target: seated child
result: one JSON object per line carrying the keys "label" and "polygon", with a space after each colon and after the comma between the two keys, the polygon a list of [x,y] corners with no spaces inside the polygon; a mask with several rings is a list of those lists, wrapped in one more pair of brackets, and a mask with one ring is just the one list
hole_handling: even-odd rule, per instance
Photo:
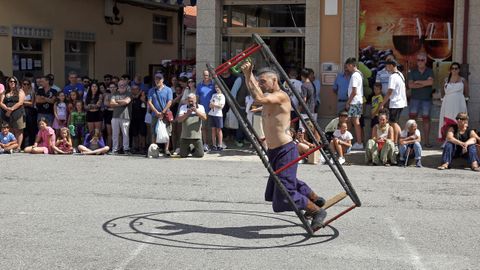
{"label": "seated child", "polygon": [[50,127],[48,125],[47,119],[42,117],[38,122],[39,131],[36,137],[35,142],[32,146],[25,147],[25,153],[40,154],[53,154],[53,147],[55,144],[55,131]]}
{"label": "seated child", "polygon": [[332,119],[326,126],[324,131],[328,141],[331,141],[333,138],[333,133],[337,130],[339,123],[348,123],[349,118],[348,116],[348,112],[346,111],[340,111],[337,118]]}
{"label": "seated child", "polygon": [[353,139],[353,135],[348,131],[348,127],[347,123],[339,123],[338,129],[333,133],[333,138],[331,142],[330,141],[331,148],[333,148],[337,153],[339,157],[338,159],[340,164],[346,163],[345,162],[344,154],[349,153],[351,149],[352,145],[351,140]]}
{"label": "seated child", "polygon": [[72,154],[73,152],[73,147],[69,129],[63,126],[60,130],[60,136],[53,147],[55,154]]}
{"label": "seated child", "polygon": [[107,146],[106,146],[102,137],[99,129],[95,129],[93,136],[89,132],[85,137],[84,144],[78,146],[78,150],[79,150],[81,154],[88,155],[100,155],[105,154],[111,149]]}
{"label": "seated child", "polygon": [[3,123],[1,127],[0,140],[0,154],[5,153],[12,154],[14,149],[17,149],[19,145],[14,135],[10,132],[9,131],[9,124],[7,123]]}

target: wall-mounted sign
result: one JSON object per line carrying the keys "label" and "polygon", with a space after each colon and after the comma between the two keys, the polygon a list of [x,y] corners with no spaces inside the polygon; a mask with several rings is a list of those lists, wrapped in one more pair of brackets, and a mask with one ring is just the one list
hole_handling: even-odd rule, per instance
{"label": "wall-mounted sign", "polygon": [[9,28],[8,26],[0,25],[0,36],[8,36],[9,34]]}

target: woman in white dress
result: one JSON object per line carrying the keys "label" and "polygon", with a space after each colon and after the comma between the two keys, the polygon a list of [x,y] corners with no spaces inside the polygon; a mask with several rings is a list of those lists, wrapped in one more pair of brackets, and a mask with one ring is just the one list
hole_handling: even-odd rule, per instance
{"label": "woman in white dress", "polygon": [[438,137],[439,141],[444,141],[445,135],[446,134],[442,134],[442,130],[445,131],[449,128],[443,127],[456,123],[455,117],[461,112],[467,112],[467,108],[466,101],[468,100],[469,96],[468,84],[467,80],[460,76],[460,64],[456,62],[453,62],[450,67],[450,72],[448,77],[445,81],[444,87],[442,90],[442,102],[440,114],[439,121]]}

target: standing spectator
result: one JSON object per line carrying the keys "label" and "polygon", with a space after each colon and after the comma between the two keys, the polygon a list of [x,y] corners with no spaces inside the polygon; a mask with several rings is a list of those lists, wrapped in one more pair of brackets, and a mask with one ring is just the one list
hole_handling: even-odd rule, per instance
{"label": "standing spectator", "polygon": [[105,74],[103,77],[103,81],[107,87],[108,87],[112,80],[113,76],[110,74]]}
{"label": "standing spectator", "polygon": [[180,156],[183,158],[187,157],[192,151],[190,147],[193,144],[193,157],[204,157],[204,150],[202,144],[202,130],[201,125],[207,120],[207,116],[204,109],[203,105],[197,103],[196,99],[196,95],[190,94],[188,97],[188,104],[181,105],[177,119],[178,122],[182,123],[182,133],[180,139]]}
{"label": "standing spectator", "polygon": [[125,81],[127,85],[127,88],[129,88],[131,84],[131,78],[129,74],[125,74],[121,75],[121,80]]}
{"label": "standing spectator", "polygon": [[187,83],[187,87],[184,89],[183,94],[181,101],[181,105],[189,103],[188,102],[188,95],[192,93],[196,95],[197,95],[196,90],[196,84],[195,80],[191,79],[189,79]]}
{"label": "standing spectator", "polygon": [[3,94],[4,90],[5,92],[4,79],[4,75],[2,71],[0,71],[0,95]]}
{"label": "standing spectator", "polygon": [[421,140],[421,136],[420,132],[417,128],[417,122],[413,119],[411,119],[406,122],[405,129],[401,132],[399,141],[400,149],[400,163],[399,165],[403,166],[407,158],[408,161],[407,152],[408,148],[414,151],[415,159],[416,163],[416,167],[422,167],[421,161],[422,151]]}
{"label": "standing spectator", "polygon": [[310,68],[306,68],[309,72],[309,78],[313,85],[315,93],[314,95],[315,97],[315,110],[313,113],[317,114],[318,112],[321,101],[320,98],[321,84],[320,80],[316,78],[314,70]]}
{"label": "standing spectator", "polygon": [[[228,89],[226,90],[231,91],[231,89],[232,89],[236,79],[236,76],[232,74],[231,70],[230,69],[226,69],[221,75],[222,78],[226,85]],[[225,105],[222,110],[222,114],[225,116],[228,111],[230,108],[230,107],[227,102]]]}
{"label": "standing spectator", "polygon": [[172,77],[170,79],[169,85],[168,85],[171,89],[175,87],[178,83],[178,78],[174,75],[172,75]]}
{"label": "standing spectator", "polygon": [[73,136],[74,146],[76,147],[79,145],[83,138],[85,133],[86,119],[86,114],[84,110],[83,101],[79,100],[77,100],[75,104],[75,109],[70,114],[69,123],[69,127],[71,136]]}
{"label": "standing spectator", "polygon": [[112,142],[112,154],[119,154],[119,132],[121,132],[123,141],[123,148],[124,154],[129,155],[130,153],[129,140],[129,130],[131,115],[131,93],[127,92],[127,85],[126,81],[121,80],[118,84],[118,92],[112,95],[110,102],[110,106],[113,107],[112,126],[112,131],[113,135]]}
{"label": "standing spectator", "polygon": [[53,123],[52,128],[59,134],[61,128],[66,127],[67,127],[68,114],[68,110],[67,105],[65,99],[65,95],[62,91],[57,94],[56,102],[54,104],[54,118],[55,116]]}
{"label": "standing spectator", "polygon": [[223,145],[223,135],[222,131],[223,125],[223,114],[222,110],[225,104],[225,97],[221,91],[220,87],[217,84],[215,87],[216,93],[212,95],[209,106],[210,110],[208,114],[209,125],[212,129],[212,151],[223,151],[222,143]]}
{"label": "standing spectator", "polygon": [[380,82],[376,82],[374,86],[374,96],[372,96],[371,103],[371,128],[377,124],[378,124],[378,116],[380,108],[380,104],[383,102],[382,89],[382,85]]}
{"label": "standing spectator", "polygon": [[[210,110],[210,106],[209,106],[211,98],[215,92],[214,87],[214,83],[211,78],[208,70],[204,70],[203,75],[203,79],[197,86],[197,94],[199,97],[199,103],[205,108],[207,115]],[[204,147],[205,152],[209,151],[207,138],[208,134],[208,124],[205,119],[202,125],[202,132]],[[244,96],[243,101],[244,102]]]}
{"label": "standing spectator", "polygon": [[[156,126],[158,121],[163,121],[166,125],[169,136],[171,136],[172,127],[170,122],[166,120],[166,115],[170,110],[171,104],[172,106],[173,94],[172,89],[164,84],[164,77],[162,73],[157,73],[154,78],[155,86],[149,90],[148,101],[149,108],[152,112],[152,120],[151,124],[152,136],[152,144],[156,144]],[[170,156],[171,154],[169,150],[169,142],[166,142],[164,148],[164,152],[166,156]]]}
{"label": "standing spectator", "polygon": [[306,103],[307,108],[301,108],[302,117],[307,119],[307,109],[313,114],[314,120],[315,122],[317,119],[317,114],[315,111],[316,99],[315,92],[315,88],[313,84],[310,80],[310,71],[307,69],[302,69],[301,72],[301,81],[302,79],[301,93],[305,103]]}
{"label": "standing spectator", "polygon": [[[4,121],[8,123],[18,141],[18,145],[21,146],[23,141],[23,130],[26,125],[25,120],[25,116],[24,103],[25,95],[22,89],[23,88],[19,88],[19,83],[16,77],[8,77],[7,80],[7,86],[4,92],[0,97],[0,106],[2,110],[2,117]],[[17,151],[21,149],[16,149]]]}
{"label": "standing spectator", "polygon": [[78,92],[77,91],[72,91],[70,94],[69,98],[68,96],[68,105],[67,103],[68,108],[68,112],[70,113],[75,110],[75,108],[77,101],[82,101],[82,100],[79,96]]}
{"label": "standing spectator", "polygon": [[[382,83],[381,84],[381,92],[384,97],[387,93],[388,89],[388,84],[391,73],[387,70],[386,65],[384,68],[377,72],[376,78],[376,82]],[[394,55],[392,54],[390,54],[385,57],[385,62],[389,62],[393,60],[396,60]]]}
{"label": "standing spectator", "polygon": [[25,94],[24,104],[26,128],[24,130],[24,138],[23,147],[27,145],[31,145],[35,142],[35,138],[38,131],[37,122],[37,110],[35,106],[35,92],[32,87],[32,81],[25,79],[22,82],[22,89]]}
{"label": "standing spectator", "polygon": [[10,132],[9,131],[9,127],[8,123],[2,123],[1,127],[0,138],[0,154],[3,153],[13,154],[13,150],[18,149],[20,146],[17,141],[17,140],[14,135]]}
{"label": "standing spectator", "polygon": [[442,102],[439,119],[438,137],[441,141],[445,137],[442,133],[442,128],[444,129],[445,124],[452,123],[456,121],[454,120],[458,113],[467,111],[467,106],[466,102],[469,97],[468,81],[459,75],[460,68],[460,64],[456,62],[453,62],[450,67],[450,72],[448,78],[445,79],[445,83],[443,88],[441,92],[442,96]]}
{"label": "standing spectator", "polygon": [[395,145],[395,152],[398,153],[398,141],[401,128],[398,124],[402,110],[407,106],[406,90],[405,79],[402,73],[398,71],[397,67],[398,65],[396,61],[393,60],[386,62],[386,66],[387,70],[391,73],[389,80],[389,84],[387,94],[384,98],[383,102],[380,105],[380,109],[384,109],[388,101],[389,120],[390,124],[393,128],[394,132],[394,136],[393,141]]}
{"label": "standing spectator", "polygon": [[[241,75],[237,77],[237,78],[232,89],[232,95],[235,99],[239,107],[239,113],[243,116],[241,117],[246,118],[246,104],[245,102],[246,98],[249,94],[244,75]],[[239,127],[235,133],[235,143],[237,147],[243,147],[245,140],[246,137],[244,133],[242,128]]]}
{"label": "standing spectator", "polygon": [[425,53],[419,53],[417,56],[417,68],[410,71],[408,75],[409,80],[408,85],[411,90],[411,97],[409,107],[409,119],[416,119],[418,114],[421,112],[422,116],[424,140],[425,142],[424,146],[431,149],[432,145],[429,143],[430,125],[430,110],[432,102],[433,84],[433,71],[426,66],[427,57]]}
{"label": "standing spectator", "polygon": [[457,114],[456,121],[457,119],[457,125],[454,125],[449,128],[446,135],[446,143],[443,150],[442,157],[442,165],[436,168],[440,170],[450,169],[451,167],[452,161],[454,158],[461,157],[467,158],[468,163],[473,171],[480,172],[479,162],[479,158],[477,154],[477,150],[475,144],[477,135],[475,134],[475,130],[470,129],[468,126],[468,122],[469,118],[467,112],[462,112]]}
{"label": "standing spectator", "polygon": [[134,80],[131,81],[131,87],[135,85],[137,85],[141,91],[145,93],[146,96],[148,93],[149,88],[148,87],[144,82],[142,76],[137,74],[136,76],[135,74]]}
{"label": "standing spectator", "polygon": [[45,118],[41,118],[38,122],[39,130],[34,144],[25,148],[25,153],[38,154],[54,154],[53,148],[56,140],[55,132],[52,128],[48,126],[48,122]]}
{"label": "standing spectator", "polygon": [[[290,68],[288,72],[288,75],[290,83],[294,89],[295,90],[301,95],[302,95],[302,83],[301,81],[297,79],[298,75],[297,70],[294,68]],[[294,110],[294,108],[299,108],[299,102],[295,95],[292,94],[292,96],[290,96],[292,108],[291,109],[291,118],[292,120],[298,117],[298,116]],[[296,122],[292,123],[294,129],[297,129],[299,121],[294,121]],[[284,86],[284,87],[288,88],[288,85],[285,81]]]}
{"label": "standing spectator", "polygon": [[386,110],[382,110],[379,114],[379,122],[372,130],[372,135],[371,139],[367,143],[367,147],[365,151],[365,156],[367,164],[379,165],[382,164],[386,166],[390,166],[390,164],[396,164],[396,160],[394,154],[394,150],[393,135],[394,131],[392,127],[388,124],[387,120],[388,118]]}
{"label": "standing spectator", "polygon": [[331,142],[330,143],[331,148],[335,150],[339,157],[338,159],[340,164],[344,164],[345,160],[344,156],[345,154],[350,152],[352,145],[351,140],[353,139],[353,135],[348,131],[348,124],[346,123],[339,123],[338,129],[333,133],[333,138]]}
{"label": "standing spectator", "polygon": [[263,124],[262,115],[263,107],[261,104],[255,103],[255,102],[254,98],[250,95],[248,95],[245,102],[246,104],[247,119],[251,124],[253,128],[259,137],[260,141],[264,146],[266,149],[267,147],[265,140],[265,135],[263,129]]}
{"label": "standing spectator", "polygon": [[68,97],[72,91],[77,91],[78,93],[80,98],[83,99],[85,89],[83,84],[78,82],[78,76],[76,72],[74,71],[70,71],[68,75],[69,84],[64,87],[63,91]]}
{"label": "standing spectator", "polygon": [[71,138],[69,129],[65,127],[61,128],[59,136],[54,146],[53,145],[53,150],[55,154],[72,154],[73,152],[73,147],[72,140]]}
{"label": "standing spectator", "polygon": [[41,88],[37,90],[36,95],[36,105],[38,114],[37,115],[37,122],[43,117],[48,123],[48,125],[52,125],[54,118],[53,106],[55,101],[56,92],[50,86],[46,77],[42,76],[39,81]]}
{"label": "standing spectator", "polygon": [[96,129],[95,130],[92,136],[91,133],[88,133],[85,138],[83,145],[79,145],[78,148],[81,154],[88,155],[101,155],[105,154],[109,151],[110,147],[106,146],[101,134],[100,130]]}
{"label": "standing spectator", "polygon": [[350,74],[352,73],[348,88],[348,98],[345,107],[348,112],[351,121],[354,127],[355,131],[355,137],[356,143],[353,143],[352,150],[359,150],[363,149],[362,130],[360,123],[360,117],[362,116],[363,104],[363,80],[361,72],[357,69],[357,63],[355,58],[348,58],[345,63]]}
{"label": "standing spectator", "polygon": [[139,86],[135,84],[131,86],[132,100],[132,116],[130,124],[130,136],[132,140],[132,151],[143,154],[145,150],[146,144],[146,125],[144,120],[147,109],[146,104],[146,98],[145,93],[141,90]]}
{"label": "standing spectator", "polygon": [[[184,94],[184,89],[180,84],[175,87],[175,91],[173,93],[173,97],[172,104],[170,108],[174,116],[177,116],[179,107]],[[178,121],[174,121],[170,124],[172,124],[172,138],[171,136],[173,147],[171,148],[175,149],[174,154],[178,154],[180,150],[179,141],[180,141],[181,129],[181,123],[176,122]],[[181,78],[185,78],[187,77],[183,77]]]}
{"label": "standing spectator", "polygon": [[99,84],[95,81],[91,83],[86,95],[85,105],[86,109],[86,119],[89,133],[92,133],[96,129],[102,129],[102,119],[101,108],[103,100],[103,96],[99,89],[98,85]]}
{"label": "standing spectator", "polygon": [[54,79],[55,79],[53,74],[47,74],[46,77],[48,80],[49,84],[53,90],[55,90],[57,93],[62,91],[62,89],[58,86],[54,84]]}
{"label": "standing spectator", "polygon": [[112,127],[111,122],[113,115],[113,108],[114,107],[110,106],[110,102],[112,94],[116,93],[117,89],[117,85],[114,83],[109,83],[106,93],[104,97],[104,104],[106,108],[103,113],[104,123],[107,137],[106,140],[107,144],[110,148],[111,150],[112,146]]}
{"label": "standing spectator", "polygon": [[333,90],[337,97],[337,112],[339,112],[344,111],[346,107],[346,103],[348,99],[348,92],[351,74],[348,69],[346,63],[344,66],[344,71],[340,73],[338,73],[333,86]]}

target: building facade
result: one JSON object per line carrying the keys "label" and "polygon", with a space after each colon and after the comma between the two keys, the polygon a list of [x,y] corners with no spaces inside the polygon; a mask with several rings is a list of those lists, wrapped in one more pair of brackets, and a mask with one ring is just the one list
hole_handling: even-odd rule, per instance
{"label": "building facade", "polygon": [[[330,117],[336,114],[336,98],[332,90],[332,81],[336,72],[342,69],[345,59],[349,57],[359,57],[359,33],[362,33],[362,12],[359,0],[238,0],[203,0],[198,3],[197,34],[197,70],[204,70],[206,62],[216,65],[236,54],[251,44],[251,33],[258,33],[265,39],[282,65],[287,68],[292,65],[312,68],[322,82],[320,95],[322,104],[319,110],[319,116]],[[451,54],[448,60],[468,64],[470,93],[469,112],[473,124],[477,127],[480,120],[480,17],[474,15],[480,13],[480,1],[450,0],[454,20],[452,29],[448,33],[453,32]],[[433,103],[438,107],[433,109],[432,118],[438,117],[439,97]],[[432,6],[434,1],[423,0],[421,4]],[[470,15],[466,21],[465,12]]]}
{"label": "building facade", "polygon": [[87,0],[78,1],[70,0],[50,0],[44,1],[23,0],[19,1],[0,1],[0,53],[2,57],[0,68],[6,75],[12,74],[21,78],[25,73],[30,72],[36,76],[52,73],[56,75],[58,83],[62,84],[69,71],[77,71],[79,75],[86,75],[92,78],[102,78],[105,73],[120,75],[126,73],[132,75],[139,74],[144,76],[149,74],[149,65],[159,65],[164,59],[178,59],[181,53],[179,48],[183,11],[182,6],[161,1],[139,1]]}

